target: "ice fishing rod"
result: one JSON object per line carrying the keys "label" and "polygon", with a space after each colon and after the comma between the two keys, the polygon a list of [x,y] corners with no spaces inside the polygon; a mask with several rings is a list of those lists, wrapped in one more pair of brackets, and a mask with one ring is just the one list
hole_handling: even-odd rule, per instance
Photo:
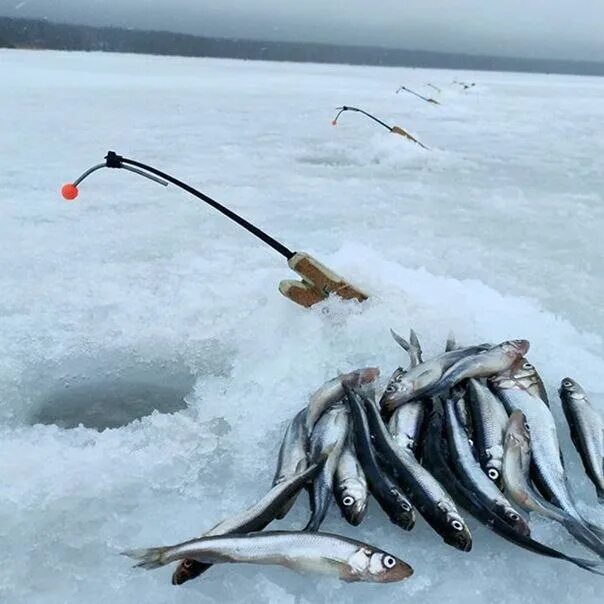
{"label": "ice fishing rod", "polygon": [[402,128],[396,125],[390,126],[381,120],[369,113],[361,109],[350,106],[337,107],[338,113],[332,121],[333,126],[337,126],[337,121],[341,114],[347,111],[351,111],[360,113],[368,117],[382,126],[391,132],[405,137],[414,142],[423,148],[428,150],[430,148],[427,147],[414,137]]}
{"label": "ice fishing rod", "polygon": [[260,229],[212,198],[174,177],[153,167],[121,156],[110,150],[105,157],[105,162],[95,165],[86,171],[72,183],[66,184],[62,189],[62,195],[67,200],[74,200],[78,194],[78,185],[92,173],[103,168],[121,168],[140,175],[165,186],[171,183],[177,186],[211,206],[248,231],[282,255],[288,260],[296,254],[290,250],[284,245]]}
{"label": "ice fishing rod", "polygon": [[356,299],[360,301],[367,299],[367,295],[345,281],[309,255],[303,252],[294,252],[279,241],[222,204],[191,186],[169,174],[144,163],[118,155],[113,151],[109,151],[105,157],[105,161],[89,168],[74,181],[63,186],[61,192],[64,200],[73,201],[78,197],[79,191],[78,186],[91,174],[103,168],[123,169],[139,175],[165,186],[171,183],[206,203],[246,230],[287,259],[289,267],[302,276],[304,281],[282,281],[279,288],[284,295],[301,305],[310,306],[334,293],[345,299]]}
{"label": "ice fishing rod", "polygon": [[426,97],[404,86],[402,86],[396,91],[396,95],[397,94],[402,90],[407,92],[423,100],[428,103],[437,104],[435,105],[440,105],[440,103],[434,99]]}

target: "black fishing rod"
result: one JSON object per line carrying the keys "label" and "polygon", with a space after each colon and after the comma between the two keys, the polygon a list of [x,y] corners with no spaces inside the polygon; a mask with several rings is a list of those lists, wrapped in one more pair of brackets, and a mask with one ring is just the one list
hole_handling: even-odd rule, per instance
{"label": "black fishing rod", "polygon": [[222,204],[191,186],[167,173],[141,162],[121,156],[110,150],[105,157],[105,161],[89,168],[74,181],[63,186],[61,192],[64,199],[71,201],[77,198],[79,193],[78,186],[91,174],[103,168],[123,169],[139,175],[165,186],[171,183],[206,203],[240,226],[287,259],[289,267],[303,277],[303,281],[286,280],[281,282],[279,288],[282,294],[301,305],[308,307],[324,299],[332,293],[344,299],[355,299],[361,302],[367,299],[367,295],[349,283],[308,254],[303,252],[294,252],[279,241]]}
{"label": "black fishing rod", "polygon": [[337,108],[339,110],[336,116],[332,121],[332,125],[337,126],[337,121],[341,114],[347,111],[359,112],[363,114],[387,129],[392,132],[394,128],[387,124],[371,114],[361,109],[355,107],[347,106],[344,106]]}
{"label": "black fishing rod", "polygon": [[440,103],[434,99],[426,97],[404,86],[401,86],[396,92],[397,95],[401,90],[403,90],[417,97],[426,102],[439,105]]}
{"label": "black fishing rod", "polygon": [[426,146],[402,128],[395,125],[391,126],[369,113],[361,109],[350,106],[343,106],[338,108],[338,113],[332,121],[332,125],[337,126],[337,121],[341,114],[347,111],[358,112],[368,117],[382,126],[391,132],[405,137],[414,142],[423,148],[429,150]]}
{"label": "black fishing rod", "polygon": [[78,194],[78,185],[92,173],[103,168],[115,168],[124,169],[140,175],[165,186],[170,182],[211,206],[258,238],[289,260],[296,254],[284,245],[260,229],[215,200],[180,180],[166,173],[146,164],[121,156],[110,150],[105,157],[105,162],[95,165],[86,171],[72,183],[66,184],[62,190],[63,197],[67,200],[74,200]]}

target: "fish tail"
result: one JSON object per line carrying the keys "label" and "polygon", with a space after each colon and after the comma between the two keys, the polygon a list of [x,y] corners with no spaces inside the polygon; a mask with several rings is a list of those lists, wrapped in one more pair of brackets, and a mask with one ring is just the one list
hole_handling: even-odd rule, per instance
{"label": "fish tail", "polygon": [[311,516],[307,524],[303,530],[306,532],[316,532],[318,531],[326,516],[331,502],[331,496],[326,494],[317,484],[313,485],[313,490],[311,500],[311,507],[312,511]]}
{"label": "fish tail", "polygon": [[418,337],[415,331],[411,328],[410,331],[410,343],[416,350],[420,350],[421,348]]}
{"label": "fish tail", "polygon": [[604,559],[604,542],[586,526],[581,522],[569,516],[567,519],[562,520],[562,523],[570,534],[585,546]]}
{"label": "fish tail", "polygon": [[410,343],[406,341],[403,337],[398,334],[392,329],[390,329],[390,332],[392,336],[396,343],[400,345],[405,351],[410,352],[408,351],[412,348],[411,347]]}
{"label": "fish tail", "polygon": [[144,568],[148,570],[158,568],[167,564],[170,562],[165,554],[172,548],[168,547],[159,547],[143,549],[133,549],[122,552],[121,555],[127,556],[139,562],[133,566]]}
{"label": "fish tail", "polygon": [[599,538],[604,538],[604,528],[587,521],[585,521],[586,526],[588,527],[591,532],[596,534]]}
{"label": "fish tail", "polygon": [[306,532],[317,532],[326,517],[329,506],[328,502],[327,504],[322,504],[315,507],[307,524],[302,531]]}
{"label": "fish tail", "polygon": [[587,560],[570,556],[564,556],[564,559],[588,571],[601,576],[604,576],[604,570],[602,567],[602,562]]}

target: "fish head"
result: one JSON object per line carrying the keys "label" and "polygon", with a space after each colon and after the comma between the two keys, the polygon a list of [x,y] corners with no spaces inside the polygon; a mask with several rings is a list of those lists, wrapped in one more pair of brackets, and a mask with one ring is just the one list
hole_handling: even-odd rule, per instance
{"label": "fish head", "polygon": [[193,560],[185,559],[180,562],[180,563],[172,575],[172,585],[181,585],[190,580],[196,577],[200,574],[197,569],[200,565]]}
{"label": "fish head", "polygon": [[500,346],[501,349],[504,353],[507,356],[514,359],[525,356],[529,349],[530,345],[529,341],[520,339],[518,340],[511,340],[503,342]]}
{"label": "fish head", "polygon": [[525,382],[534,381],[537,375],[536,367],[523,356],[517,359],[512,366],[511,371],[511,376],[516,380]]}
{"label": "fish head", "polygon": [[353,526],[358,526],[364,518],[367,510],[367,495],[360,484],[352,483],[345,486],[337,500],[342,513],[346,520]]}
{"label": "fish head", "polygon": [[366,384],[372,382],[379,377],[380,373],[379,368],[375,367],[367,367],[357,371],[359,378],[361,384]]}
{"label": "fish head", "polygon": [[445,543],[465,552],[469,552],[472,548],[472,538],[471,533],[463,518],[459,515],[455,509],[445,502],[440,501],[438,505],[439,510],[442,512],[441,519],[441,534]]}
{"label": "fish head", "polygon": [[515,509],[510,506],[502,506],[500,511],[501,515],[505,521],[513,530],[519,534],[527,537],[530,536],[530,527],[526,521]]}
{"label": "fish head", "polygon": [[505,455],[514,452],[519,455],[518,459],[524,469],[528,469],[530,462],[531,451],[530,438],[530,427],[522,410],[515,410],[511,415],[509,419],[504,440],[504,445]]}
{"label": "fish head", "polygon": [[409,502],[398,489],[392,487],[391,492],[397,502],[396,509],[391,511],[389,515],[393,523],[405,530],[410,530],[414,527],[416,518],[413,508]]}
{"label": "fish head", "polygon": [[521,410],[518,409],[513,411],[509,419],[506,431],[506,441],[508,438],[513,438],[515,442],[523,444],[530,445],[530,428],[525,415]]}
{"label": "fish head", "polygon": [[348,564],[344,568],[340,578],[346,581],[360,581],[384,583],[396,582],[401,581],[411,576],[414,572],[411,566],[405,562],[390,554],[381,550],[377,550],[365,545],[360,547],[354,553],[348,560]]}
{"label": "fish head", "polygon": [[567,377],[562,380],[559,391],[560,396],[564,398],[564,396],[577,400],[586,399],[586,394],[580,385],[575,381],[571,378]]}
{"label": "fish head", "polygon": [[380,400],[380,407],[385,410],[392,411],[397,407],[411,398],[413,391],[413,382],[406,378],[406,371],[399,367],[392,375],[384,392]]}
{"label": "fish head", "polygon": [[490,480],[494,482],[500,489],[503,485],[502,476],[502,466],[500,458],[496,459],[491,458],[486,461],[484,467],[486,474]]}
{"label": "fish head", "polygon": [[382,583],[396,582],[401,581],[411,576],[414,572],[412,567],[405,562],[390,554],[383,552],[376,552],[371,555],[369,566],[369,571],[374,581]]}

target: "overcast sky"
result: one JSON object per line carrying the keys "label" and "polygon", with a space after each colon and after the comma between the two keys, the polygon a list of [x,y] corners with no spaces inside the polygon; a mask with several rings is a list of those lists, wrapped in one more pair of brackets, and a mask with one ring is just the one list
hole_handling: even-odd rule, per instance
{"label": "overcast sky", "polygon": [[45,18],[57,21],[148,29],[157,29],[220,37],[262,38],[276,40],[310,41],[354,45],[377,45],[401,48],[540,58],[582,59],[604,61],[604,0],[212,0],[0,0],[0,15]]}

